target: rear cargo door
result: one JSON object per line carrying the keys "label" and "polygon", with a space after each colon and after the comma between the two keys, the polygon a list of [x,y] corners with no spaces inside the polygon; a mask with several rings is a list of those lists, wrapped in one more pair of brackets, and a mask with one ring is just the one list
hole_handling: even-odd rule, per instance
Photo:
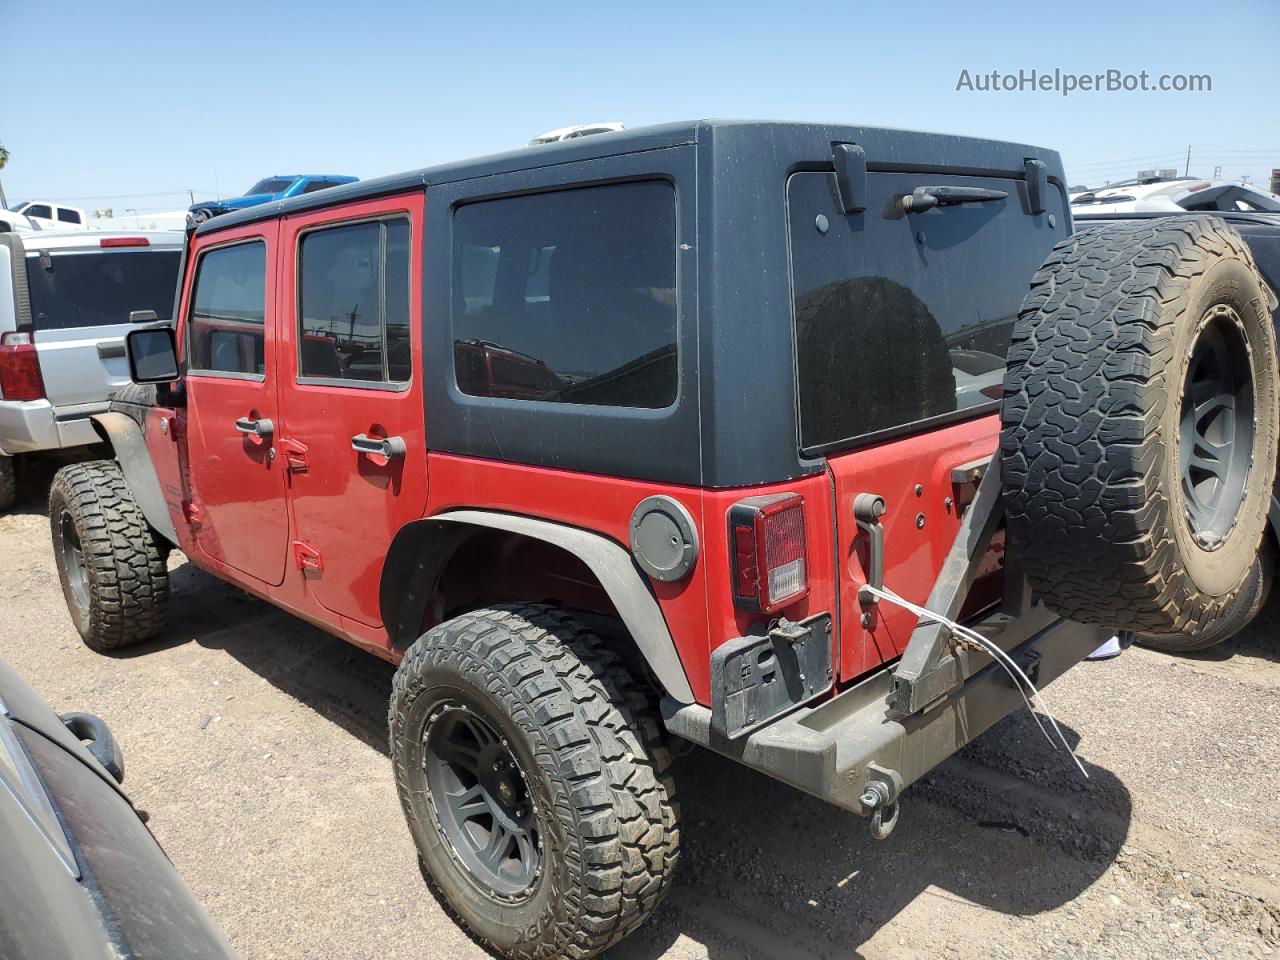
{"label": "rear cargo door", "polygon": [[26,267],[34,335],[47,397],[59,409],[74,407],[90,413],[93,407],[105,408],[108,393],[130,382],[123,339],[129,328],[129,313],[134,310],[154,310],[160,319],[168,320],[172,312],[180,250],[143,245],[65,250],[41,250],[36,243],[29,243]]}
{"label": "rear cargo door", "polygon": [[[955,534],[967,492],[952,470],[993,454],[998,434],[997,410],[1008,338],[1029,281],[1055,242],[1069,233],[1064,199],[1055,187],[1049,191],[1047,212],[1031,214],[1022,179],[901,172],[868,173],[864,211],[845,214],[832,172],[800,172],[789,177],[788,200],[796,332],[800,446],[808,453],[827,457],[836,502],[838,566],[841,578],[841,677],[852,678],[902,654],[916,617],[895,607],[863,608],[857,592],[870,573],[873,535],[854,520],[853,501],[860,492],[884,497],[884,584],[913,602],[924,603]],[[909,212],[902,201],[919,187],[979,188],[1006,195]],[[999,577],[988,577],[982,586],[995,597]],[[1003,538],[997,538],[990,560],[998,564]]]}

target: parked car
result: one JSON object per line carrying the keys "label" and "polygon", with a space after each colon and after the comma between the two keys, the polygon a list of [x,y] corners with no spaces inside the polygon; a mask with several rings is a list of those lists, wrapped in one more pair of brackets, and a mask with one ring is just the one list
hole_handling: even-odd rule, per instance
{"label": "parked car", "polygon": [[[879,839],[894,831],[905,788],[1119,632],[1173,633],[1232,609],[1264,531],[1277,446],[1276,346],[1258,275],[1227,225],[1205,216],[1074,234],[1058,154],[1027,145],[854,126],[707,121],[584,136],[231,213],[200,225],[189,238],[176,323],[136,328],[127,339],[133,381],[98,418],[116,457],[61,470],[50,493],[51,538],[71,618],[88,646],[105,651],[157,634],[168,602],[162,550],[176,544],[198,566],[398,664],[389,712],[391,758],[404,812],[430,881],[476,938],[507,957],[593,956],[636,928],[669,888],[681,853],[672,742],[706,747],[865,817]],[[1254,464],[1186,515],[1171,410],[1185,384],[1165,345],[1198,362],[1219,347],[1241,365],[1234,394],[1258,412],[1260,427],[1233,435]],[[1202,336],[1205,312],[1233,312],[1240,324]],[[1230,274],[1233,284],[1206,285],[1206,272]]]}
{"label": "parked car", "polygon": [[168,860],[122,788],[123,756],[107,725],[97,716],[80,712],[58,716],[9,665],[0,660],[0,864],[0,956],[8,960],[234,960],[233,951]]}
{"label": "parked car", "polygon": [[1206,180],[1184,177],[1171,180],[1151,180],[1126,182],[1075,194],[1070,198],[1073,212],[1086,213],[1096,211],[1111,214],[1137,212],[1227,211],[1232,212],[1280,212],[1280,196],[1259,187],[1230,180]]}
{"label": "parked car", "polygon": [[[1197,625],[1197,629],[1184,634],[1162,635],[1139,635],[1137,641],[1146,646],[1174,653],[1189,653],[1205,650],[1232,638],[1251,623],[1268,598],[1280,549],[1280,496],[1273,490],[1270,504],[1271,526],[1268,534],[1261,543],[1255,561],[1246,578],[1242,600],[1227,615]],[[1280,289],[1280,218],[1267,213],[1202,210],[1201,215],[1220,218],[1231,226],[1246,244],[1267,287],[1274,322],[1280,330],[1280,299],[1275,295]],[[1076,213],[1076,225],[1080,230],[1105,229],[1137,222],[1157,223],[1166,218],[1178,215],[1172,212],[1114,212],[1107,207],[1105,212]],[[1206,472],[1200,480],[1212,480],[1214,475]]]}
{"label": "parked car", "polygon": [[198,224],[212,217],[232,211],[315,192],[344,184],[357,182],[358,178],[352,176],[334,175],[284,175],[264,178],[249,188],[244,195],[212,201],[203,201],[190,207],[189,214],[190,222]]}
{"label": "parked car", "polygon": [[34,232],[40,229],[36,222],[19,213],[5,209],[0,209],[0,233],[17,232]]}
{"label": "parked car", "polygon": [[39,228],[49,230],[67,230],[87,227],[89,220],[86,211],[80,208],[44,201],[27,201],[17,205],[13,211],[36,221]]}
{"label": "parked car", "polygon": [[16,489],[14,457],[35,452],[84,446],[101,441],[90,417],[107,409],[108,393],[129,382],[123,339],[133,309],[153,310],[163,318],[171,314],[183,238],[181,232],[41,232],[34,234],[0,233],[0,511],[12,505]]}

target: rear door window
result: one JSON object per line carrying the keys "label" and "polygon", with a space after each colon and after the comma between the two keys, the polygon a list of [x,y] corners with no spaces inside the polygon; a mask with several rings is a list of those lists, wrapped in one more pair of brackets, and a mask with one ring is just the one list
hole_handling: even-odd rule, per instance
{"label": "rear door window", "polygon": [[190,368],[194,371],[261,377],[266,373],[264,348],[265,318],[266,244],[258,240],[208,250],[200,256],[196,273],[188,328]]}
{"label": "rear door window", "polygon": [[105,252],[91,251],[42,254],[38,249],[25,259],[33,322],[36,331],[127,324],[132,310],[154,310],[160,320],[171,318],[180,257],[178,251],[146,250]]}
{"label": "rear door window", "polygon": [[[1000,397],[1006,353],[1014,321],[1031,279],[1055,241],[1064,238],[1064,213],[1058,209],[1058,229],[1049,229],[1045,217],[1026,214],[1019,196],[1020,181],[936,174],[874,173],[868,176],[869,198],[865,212],[847,216],[837,204],[834,174],[802,171],[789,177],[788,196],[801,445],[805,450],[826,449],[920,427],[931,421],[993,409]],[[937,207],[922,213],[904,213],[899,199],[920,186],[938,184],[1005,190],[1007,199]],[[1061,203],[1055,190],[1048,198],[1052,209]]]}
{"label": "rear door window", "polygon": [[644,181],[572,189],[471,203],[458,208],[454,215],[452,328],[457,385],[462,392],[473,396],[661,409],[675,402],[677,387],[675,194],[666,181]]}
{"label": "rear door window", "polygon": [[410,377],[408,248],[410,229],[406,217],[321,228],[304,234],[300,240],[298,297],[299,363],[300,378],[314,380],[345,380],[387,383],[406,383]]}

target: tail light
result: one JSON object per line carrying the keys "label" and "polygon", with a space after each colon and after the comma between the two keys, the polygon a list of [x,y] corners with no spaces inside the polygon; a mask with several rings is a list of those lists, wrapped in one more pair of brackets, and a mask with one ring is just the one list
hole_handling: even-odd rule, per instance
{"label": "tail light", "polygon": [[748,498],[733,505],[729,512],[729,534],[734,600],[738,606],[760,613],[774,613],[808,594],[805,534],[804,500],[798,493]]}
{"label": "tail light", "polygon": [[127,247],[149,247],[149,240],[145,237],[108,237],[100,240],[100,248]]}
{"label": "tail light", "polygon": [[0,396],[7,400],[23,401],[41,399],[46,396],[36,348],[31,333],[7,332],[0,336]]}

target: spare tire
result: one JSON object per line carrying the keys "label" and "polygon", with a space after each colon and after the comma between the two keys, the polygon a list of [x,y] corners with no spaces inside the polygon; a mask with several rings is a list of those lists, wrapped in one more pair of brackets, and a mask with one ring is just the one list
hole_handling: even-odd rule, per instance
{"label": "spare tire", "polygon": [[1202,634],[1237,598],[1255,561],[1266,524],[1276,463],[1278,421],[1276,337],[1269,310],[1269,292],[1238,232],[1218,218],[1196,215],[1126,223],[1075,234],[1057,245],[1035,276],[1014,328],[1005,379],[1000,454],[1008,532],[1034,591],[1055,612],[1079,621],[1149,634]]}

